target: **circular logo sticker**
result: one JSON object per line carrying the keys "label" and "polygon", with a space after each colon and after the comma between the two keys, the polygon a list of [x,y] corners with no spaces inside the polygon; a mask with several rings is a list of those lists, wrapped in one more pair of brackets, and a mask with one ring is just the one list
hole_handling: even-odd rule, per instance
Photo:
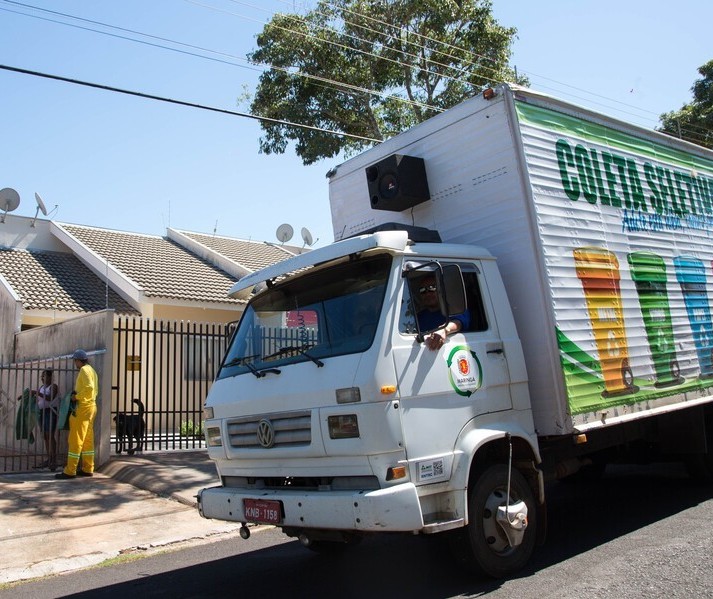
{"label": "circular logo sticker", "polygon": [[446,362],[449,369],[449,380],[454,390],[460,395],[467,397],[479,389],[482,383],[482,368],[479,360],[475,352],[471,351],[469,347],[464,345],[460,345],[453,348],[447,358]]}

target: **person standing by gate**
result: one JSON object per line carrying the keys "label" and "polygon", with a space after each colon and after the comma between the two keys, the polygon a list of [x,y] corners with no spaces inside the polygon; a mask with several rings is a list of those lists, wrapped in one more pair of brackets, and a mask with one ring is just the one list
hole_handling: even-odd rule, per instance
{"label": "person standing by gate", "polygon": [[47,460],[38,466],[38,468],[49,467],[53,472],[56,468],[57,464],[57,441],[56,437],[58,416],[59,403],[60,399],[57,385],[53,381],[53,369],[44,369],[41,374],[41,384],[37,390],[31,393],[36,397],[38,411],[40,416],[40,424],[44,439],[45,447],[48,456]]}
{"label": "person standing by gate", "polygon": [[[89,363],[87,353],[79,348],[73,355],[74,364],[78,371],[73,394],[75,408],[69,418],[68,457],[66,466],[62,472],[55,475],[56,479],[71,479],[77,476],[93,476],[94,466],[94,436],[93,425],[97,410],[96,403],[99,387],[97,373]],[[82,469],[78,470],[80,458]]]}

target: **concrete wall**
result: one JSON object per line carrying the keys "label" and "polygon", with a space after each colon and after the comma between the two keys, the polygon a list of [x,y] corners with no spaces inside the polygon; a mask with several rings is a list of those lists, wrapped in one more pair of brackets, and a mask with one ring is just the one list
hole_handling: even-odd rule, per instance
{"label": "concrete wall", "polygon": [[[89,355],[89,362],[95,369],[99,377],[100,389],[98,400],[98,412],[94,427],[95,439],[95,461],[97,467],[108,461],[110,456],[112,366],[113,362],[112,347],[114,310],[106,310],[54,324],[23,331],[16,335],[14,362],[19,363],[28,361],[69,356],[78,348],[84,349]],[[60,386],[60,394],[73,389],[74,379],[70,376],[65,380],[57,381]]]}

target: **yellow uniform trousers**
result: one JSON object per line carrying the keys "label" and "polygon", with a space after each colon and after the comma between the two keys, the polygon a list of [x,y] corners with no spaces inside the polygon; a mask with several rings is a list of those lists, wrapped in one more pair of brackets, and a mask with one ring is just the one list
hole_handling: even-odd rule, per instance
{"label": "yellow uniform trousers", "polygon": [[96,403],[93,401],[89,403],[77,404],[76,413],[69,416],[68,457],[64,473],[70,476],[76,475],[80,457],[83,472],[94,473],[94,436],[93,425],[97,410]]}

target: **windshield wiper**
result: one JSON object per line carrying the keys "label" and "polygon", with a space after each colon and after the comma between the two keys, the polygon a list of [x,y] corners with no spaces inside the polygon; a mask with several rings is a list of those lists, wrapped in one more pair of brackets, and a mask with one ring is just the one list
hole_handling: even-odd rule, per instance
{"label": "windshield wiper", "polygon": [[319,367],[323,367],[324,363],[319,359],[309,354],[308,351],[314,345],[309,345],[311,346],[304,347],[304,348],[301,353],[311,360],[313,362]]}
{"label": "windshield wiper", "polygon": [[264,377],[268,373],[281,374],[280,370],[276,368],[258,369],[249,362],[259,356],[257,355],[251,355],[253,356],[238,357],[224,364],[224,367],[238,366],[245,366],[254,375],[258,378]]}
{"label": "windshield wiper", "polygon": [[323,367],[324,363],[317,358],[309,354],[308,350],[312,348],[316,344],[304,344],[300,346],[286,346],[264,357],[263,359],[268,360],[274,358],[281,357],[288,354],[293,354],[296,352],[307,357],[319,367]]}
{"label": "windshield wiper", "polygon": [[230,367],[238,365],[247,365],[247,360],[252,360],[258,357],[257,353],[256,355],[237,357],[224,364],[223,363],[223,367]]}

